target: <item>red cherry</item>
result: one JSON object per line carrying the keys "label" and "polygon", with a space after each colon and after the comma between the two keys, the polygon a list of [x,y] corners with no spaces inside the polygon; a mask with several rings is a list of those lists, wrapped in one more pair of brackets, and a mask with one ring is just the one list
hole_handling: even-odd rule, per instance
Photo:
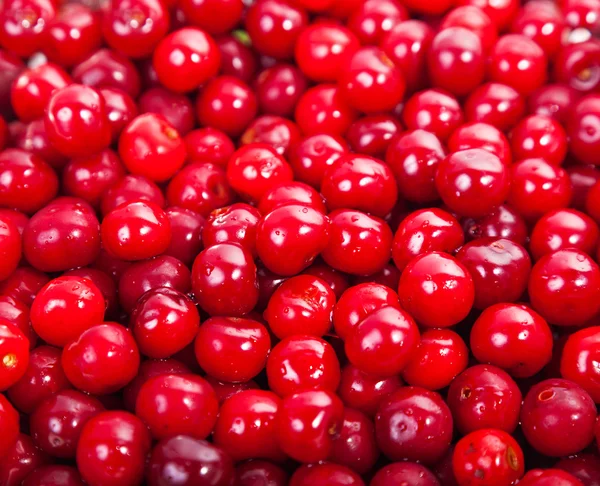
{"label": "red cherry", "polygon": [[575,383],[584,389],[592,398],[596,403],[600,403],[600,386],[598,386],[598,371],[594,364],[600,353],[600,327],[594,326],[576,332],[570,335],[562,351],[560,370],[562,377]]}

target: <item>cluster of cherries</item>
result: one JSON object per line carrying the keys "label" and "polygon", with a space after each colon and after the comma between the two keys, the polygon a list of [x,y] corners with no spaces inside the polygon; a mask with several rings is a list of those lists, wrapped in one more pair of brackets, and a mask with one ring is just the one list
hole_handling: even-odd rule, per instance
{"label": "cluster of cherries", "polygon": [[4,0],[0,10],[0,485],[4,486],[543,486],[600,486],[600,0],[264,0],[113,0],[99,6],[53,0]]}

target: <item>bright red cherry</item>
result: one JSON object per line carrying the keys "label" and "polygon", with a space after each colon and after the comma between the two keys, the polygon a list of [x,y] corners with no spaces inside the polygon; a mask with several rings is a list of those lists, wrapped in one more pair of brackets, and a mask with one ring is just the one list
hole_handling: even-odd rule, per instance
{"label": "bright red cherry", "polygon": [[394,26],[408,19],[408,15],[406,9],[402,3],[395,0],[368,0],[361,3],[354,11],[351,15],[348,21],[348,26],[357,36],[363,45],[376,45],[382,40],[386,33],[392,30]]}
{"label": "bright red cherry", "polygon": [[0,369],[2,372],[0,375],[0,390],[3,391],[16,384],[26,373],[28,369],[29,357],[29,342],[25,335],[17,326],[6,320],[0,319],[0,352],[1,362]]}
{"label": "bright red cherry", "polygon": [[271,340],[266,327],[259,322],[251,319],[227,317],[212,317],[201,325],[195,339],[195,355],[201,368],[209,375],[223,382],[246,382],[257,376],[265,366],[271,346]]}
{"label": "bright red cherry", "polygon": [[497,128],[490,124],[479,122],[471,122],[463,125],[455,130],[448,141],[448,148],[450,152],[456,152],[471,149],[483,149],[488,151],[497,156],[505,165],[510,165],[512,161],[511,147],[505,135]]}
{"label": "bright red cherry", "polygon": [[557,469],[531,469],[518,483],[523,486],[581,486],[583,483],[574,476],[564,471]]}
{"label": "bright red cherry", "polygon": [[106,304],[101,292],[95,284],[87,278],[63,276],[53,280],[46,284],[37,294],[32,304],[30,317],[34,330],[43,340],[49,344],[61,347],[78,337],[83,331],[103,322]]}
{"label": "bright red cherry", "polygon": [[596,420],[596,407],[594,401],[584,389],[569,381],[558,379],[552,379],[539,382],[531,388],[525,397],[521,413],[521,427],[528,442],[538,451],[547,456],[554,457],[568,456],[580,452],[590,444],[594,437],[594,428]]}
{"label": "bright red cherry", "polygon": [[121,325],[114,323],[107,323],[91,327],[82,333],[62,350],[62,366],[69,381],[78,389],[85,392],[99,395],[112,393],[122,388],[134,378],[138,371],[140,360],[139,352],[135,340],[129,331]]}
{"label": "bright red cherry", "polygon": [[270,389],[282,397],[310,389],[321,389],[335,392],[340,382],[340,367],[338,359],[332,346],[320,338],[300,334],[284,338],[272,349],[267,362],[266,371]]}
{"label": "bright red cherry", "polygon": [[111,129],[104,99],[97,91],[90,87],[79,84],[72,84],[52,92],[45,113],[45,126],[48,138],[51,143],[59,152],[70,157],[87,156],[106,148],[109,144],[111,139]]}
{"label": "bright red cherry", "polygon": [[153,182],[142,176],[127,175],[113,184],[109,189],[105,191],[101,199],[100,209],[103,216],[105,216],[111,211],[126,202],[143,201],[150,201],[162,208],[165,206],[165,198],[160,188]]}
{"label": "bright red cherry", "polygon": [[296,66],[282,63],[278,63],[264,70],[257,76],[254,88],[256,93],[259,106],[262,112],[269,114],[281,116],[289,116],[293,115],[295,107],[300,97],[307,90],[307,81],[302,72]]}
{"label": "bright red cherry", "polygon": [[473,91],[467,99],[464,106],[465,114],[465,118],[469,121],[476,121],[490,124],[503,132],[508,130],[513,126],[519,122],[525,113],[525,101],[523,96],[514,88],[507,84],[493,82],[489,82],[482,85]]}
{"label": "bright red cherry", "polygon": [[519,3],[514,0],[503,0],[499,1],[481,0],[460,0],[456,3],[459,5],[469,5],[478,7],[486,13],[495,25],[499,31],[504,31],[510,26],[519,9]]}
{"label": "bright red cherry", "polygon": [[242,0],[178,0],[177,6],[183,14],[185,21],[190,24],[205,30],[212,35],[224,34],[233,29],[241,20],[244,8],[244,4]]}
{"label": "bright red cherry", "polygon": [[15,271],[22,257],[22,241],[19,229],[13,220],[8,217],[0,215],[0,255],[1,259],[0,268],[0,280],[6,279]]}
{"label": "bright red cherry", "polygon": [[132,58],[141,58],[151,55],[159,42],[169,32],[169,14],[167,8],[162,2],[155,0],[120,0],[112,2],[103,17],[102,31],[105,41],[113,48]]}
{"label": "bright red cherry", "polygon": [[375,426],[377,443],[384,455],[393,461],[405,460],[414,461],[419,461],[425,464],[434,464],[440,460],[448,450],[452,439],[453,419],[449,408],[438,393],[417,387],[403,387],[384,400],[380,405],[375,418]]}
{"label": "bright red cherry", "polygon": [[487,13],[478,6],[472,5],[464,5],[451,9],[445,16],[442,21],[440,28],[445,29],[452,27],[462,27],[467,29],[474,33],[480,38],[482,47],[484,52],[488,53],[496,42],[498,29],[492,21]]}
{"label": "bright red cherry", "polygon": [[345,340],[345,350],[349,361],[361,371],[382,377],[395,375],[402,371],[413,356],[417,349],[420,337],[418,328],[408,313],[396,307],[385,307],[371,313],[364,319],[358,323]]}
{"label": "bright red cherry", "polygon": [[354,275],[371,275],[381,270],[388,262],[391,255],[392,233],[388,225],[382,220],[359,211],[344,209],[340,209],[330,213],[331,224],[329,241],[322,253],[323,260],[334,269]]}
{"label": "bright red cherry", "polygon": [[533,308],[541,314],[549,323],[561,326],[576,326],[585,323],[600,311],[600,268],[587,254],[575,249],[566,249],[543,255],[534,266],[531,272],[528,287],[528,291]]}
{"label": "bright red cherry", "polygon": [[290,205],[305,205],[323,213],[327,212],[322,195],[316,190],[310,186],[301,182],[292,181],[294,182],[283,183],[274,187],[264,194],[258,205],[258,210],[261,214],[266,215],[272,211],[280,207]]}
{"label": "bright red cherry", "polygon": [[401,276],[398,291],[402,307],[420,324],[427,327],[448,327],[456,324],[465,318],[472,308],[475,294],[473,280],[466,267],[452,256],[439,252],[432,252],[420,255],[412,259],[405,268]]}
{"label": "bright red cherry", "polygon": [[162,85],[175,92],[187,92],[197,88],[209,79],[217,74],[220,66],[220,54],[217,46],[213,39],[202,30],[192,27],[187,27],[175,31],[160,40],[153,52],[153,66]]}
{"label": "bright red cherry", "polygon": [[101,225],[101,231],[103,247],[111,254],[120,259],[130,261],[140,260],[158,255],[165,251],[169,246],[171,238],[170,223],[164,211],[157,205],[149,201],[138,201],[122,204],[107,214]]}
{"label": "bright red cherry", "polygon": [[225,168],[231,156],[235,151],[235,147],[231,139],[223,132],[213,128],[207,127],[193,130],[185,135],[184,140],[188,157],[191,162],[208,162],[216,165],[220,167]]}
{"label": "bright red cherry", "polygon": [[277,442],[276,416],[281,406],[281,399],[271,391],[255,390],[246,390],[231,396],[223,402],[219,412],[219,416],[215,425],[213,436],[216,445],[223,448],[236,462],[247,459],[268,459],[278,461],[285,457]]}
{"label": "bright red cherry", "polygon": [[130,173],[144,176],[153,181],[160,182],[171,178],[184,164],[186,157],[186,151],[184,142],[177,131],[163,116],[152,113],[140,115],[131,121],[124,129],[119,139],[119,154],[124,165]]}
{"label": "bright red cherry", "polygon": [[434,390],[442,389],[449,385],[455,377],[467,367],[469,353],[466,345],[462,338],[455,332],[447,329],[430,329],[421,334],[419,346],[402,372],[402,377],[409,385]]}
{"label": "bright red cherry", "polygon": [[341,401],[334,393],[323,390],[311,390],[290,395],[283,399],[275,420],[276,435],[281,449],[292,458],[301,462],[312,463],[327,459],[331,453],[335,439],[340,433],[343,422],[344,407]]}
{"label": "bright red cherry", "polygon": [[77,465],[83,479],[91,486],[100,486],[106,484],[117,486],[129,486],[141,483],[143,475],[146,458],[151,446],[150,434],[141,420],[130,413],[119,411],[108,411],[99,414],[89,420],[83,428],[77,447]]}
{"label": "bright red cherry", "polygon": [[381,159],[385,159],[385,154],[392,141],[402,130],[400,123],[394,116],[387,114],[376,114],[363,117],[355,121],[351,126],[346,134],[346,137],[350,146],[355,152],[360,153]]}
{"label": "bright red cherry", "polygon": [[552,333],[546,321],[538,314],[524,305],[510,304],[496,304],[486,309],[475,322],[470,332],[470,341],[472,353],[478,361],[492,364],[508,371],[512,376],[521,378],[533,376],[549,363],[552,356],[553,340]]}
{"label": "bright red cherry", "polygon": [[135,410],[137,416],[143,420],[150,430],[153,437],[158,440],[180,434],[184,432],[197,439],[204,439],[210,434],[216,422],[218,409],[218,403],[214,390],[208,382],[199,376],[188,374],[170,375],[166,374],[151,378],[142,385],[138,394]]}
{"label": "bright red cherry", "polygon": [[389,464],[380,469],[375,475],[371,481],[370,486],[389,486],[392,484],[403,484],[403,482],[417,486],[440,486],[441,484],[433,473],[423,465],[416,463],[403,461]]}
{"label": "bright red cherry", "polygon": [[256,482],[264,482],[269,486],[284,486],[288,484],[289,477],[284,469],[270,462],[261,460],[252,460],[238,465],[236,468],[236,480],[240,486],[251,486]]}
{"label": "bright red cherry", "polygon": [[249,124],[241,136],[240,141],[242,145],[255,144],[259,143],[269,145],[280,155],[288,155],[292,148],[299,142],[301,135],[298,126],[293,122],[285,118],[271,115],[264,115],[256,118]]}
{"label": "bright red cherry", "polygon": [[5,486],[21,486],[26,478],[34,474],[34,470],[42,468],[50,462],[48,456],[38,449],[34,444],[30,436],[21,433],[11,448],[4,454],[0,467],[0,479]]}
{"label": "bright red cherry", "polygon": [[0,439],[0,451],[3,457],[7,454],[17,441],[19,436],[19,415],[4,395],[5,394],[0,394],[0,424],[2,427],[3,433]]}
{"label": "bright red cherry", "polygon": [[597,164],[597,159],[594,155],[600,148],[600,95],[596,94],[589,94],[580,99],[571,109],[569,118],[566,127],[569,138],[569,150],[580,162],[588,164]]}
{"label": "bright red cherry", "polygon": [[600,326],[594,326],[575,332],[569,336],[563,349],[560,367],[562,377],[575,383],[582,387],[592,398],[596,403],[600,403],[599,371],[595,364],[600,356]]}
{"label": "bright red cherry", "polygon": [[80,392],[73,390],[61,390],[42,401],[31,414],[29,422],[31,435],[36,445],[45,452],[54,457],[68,459],[75,458],[77,445],[84,425],[88,420],[104,411],[104,407],[99,400]]}
{"label": "bright red cherry", "polygon": [[521,448],[514,438],[502,430],[489,428],[476,431],[465,436],[457,443],[453,455],[453,470],[459,484],[467,484],[475,486],[500,486],[513,484],[524,475],[524,457]]}
{"label": "bright red cherry", "polygon": [[520,121],[513,129],[511,133],[511,146],[515,159],[540,158],[552,165],[561,165],[567,152],[567,134],[558,121],[548,117],[537,115],[532,115]]}
{"label": "bright red cherry", "polygon": [[296,470],[290,479],[289,486],[365,486],[364,482],[358,474],[348,467],[332,463],[323,462],[313,465],[303,465]]}
{"label": "bright red cherry", "polygon": [[32,327],[30,319],[30,310],[28,305],[24,302],[9,295],[4,295],[0,295],[0,318],[4,319],[12,323],[18,327],[28,339],[30,344],[30,349],[33,349],[37,343],[38,337]]}
{"label": "bright red cherry", "polygon": [[457,127],[463,123],[464,117],[462,109],[457,99],[451,94],[443,90],[437,89],[428,89],[415,94],[406,101],[402,114],[402,118],[407,128],[412,130],[421,129],[431,132],[442,141],[446,141]]}
{"label": "bright red cherry", "polygon": [[48,0],[10,0],[3,5],[0,17],[0,44],[6,49],[23,58],[29,57],[41,49],[43,45],[48,25],[56,15],[56,4]]}

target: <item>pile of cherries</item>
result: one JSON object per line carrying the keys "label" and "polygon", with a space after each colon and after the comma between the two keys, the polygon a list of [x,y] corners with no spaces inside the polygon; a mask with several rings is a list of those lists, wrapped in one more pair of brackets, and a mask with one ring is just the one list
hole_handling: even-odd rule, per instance
{"label": "pile of cherries", "polygon": [[3,0],[0,15],[0,486],[600,486],[600,0],[114,0],[95,5],[61,0]]}

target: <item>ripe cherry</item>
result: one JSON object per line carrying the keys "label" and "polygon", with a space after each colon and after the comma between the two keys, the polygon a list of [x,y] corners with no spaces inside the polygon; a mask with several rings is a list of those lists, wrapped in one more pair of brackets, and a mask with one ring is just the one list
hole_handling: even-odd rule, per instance
{"label": "ripe cherry", "polygon": [[592,398],[596,403],[600,402],[600,387],[598,384],[598,369],[594,366],[600,352],[600,326],[592,326],[574,333],[569,336],[562,351],[562,355],[560,365],[560,372],[562,377],[575,383],[584,389]]}

